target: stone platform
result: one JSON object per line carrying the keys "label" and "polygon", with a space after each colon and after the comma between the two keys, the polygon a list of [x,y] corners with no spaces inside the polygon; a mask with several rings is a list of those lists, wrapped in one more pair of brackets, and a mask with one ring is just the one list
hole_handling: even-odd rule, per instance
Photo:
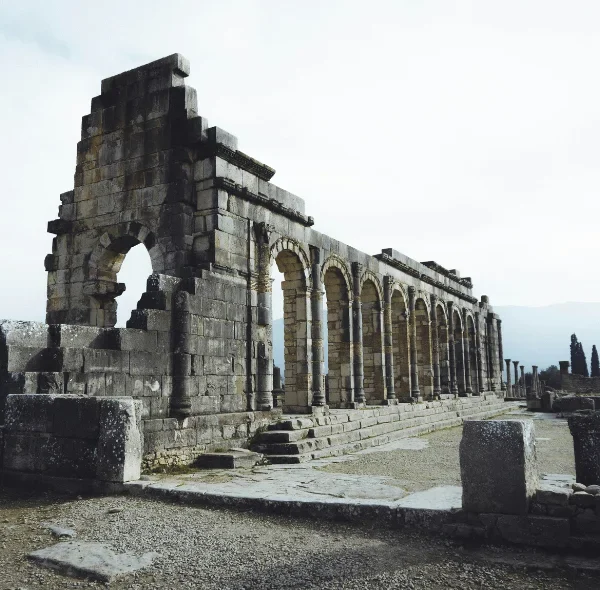
{"label": "stone platform", "polygon": [[285,416],[259,435],[251,450],[265,454],[271,463],[290,464],[350,453],[396,440],[428,433],[440,429],[461,425],[465,419],[486,419],[513,409],[515,405],[506,403],[494,394],[486,394],[479,396],[427,402],[418,404],[402,404],[354,410],[331,410],[327,416]]}

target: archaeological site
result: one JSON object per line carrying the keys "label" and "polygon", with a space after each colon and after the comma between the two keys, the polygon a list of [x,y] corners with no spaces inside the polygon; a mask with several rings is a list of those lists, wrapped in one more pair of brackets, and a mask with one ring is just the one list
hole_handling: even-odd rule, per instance
{"label": "archaeological site", "polygon": [[[598,408],[594,401],[553,408],[568,415],[574,439],[577,476],[545,475],[537,464],[535,428],[549,428],[547,412],[561,395],[545,387],[534,368],[530,387],[526,385],[524,367],[504,357],[501,320],[486,297],[474,298],[472,279],[433,261],[417,262],[390,247],[370,256],[317,231],[303,200],[272,183],[276,170],[239,150],[236,136],[209,123],[197,110],[196,90],[185,83],[191,69],[185,57],[175,54],[106,79],[82,120],[73,187],[61,194],[57,218],[47,223],[53,245],[44,262],[47,275],[46,323],[0,319],[0,474],[2,487],[79,494],[119,494],[314,518],[377,523],[385,528],[418,528],[456,539],[598,552],[600,543],[600,441],[598,418],[567,413]],[[365,471],[352,483],[346,455],[381,448],[425,448],[418,436],[465,424],[459,459],[462,479],[406,492]],[[128,251],[141,244],[149,251],[153,273],[125,328],[116,327],[118,301],[126,288],[117,278]],[[272,287],[274,267],[283,275],[284,367],[274,365]],[[239,472],[237,479],[225,474],[218,490],[198,473],[209,468]],[[59,557],[45,548],[29,558],[53,566]],[[590,387],[567,375],[564,382],[589,393]],[[488,420],[505,413],[512,419]],[[110,581],[114,572],[96,578]]]}

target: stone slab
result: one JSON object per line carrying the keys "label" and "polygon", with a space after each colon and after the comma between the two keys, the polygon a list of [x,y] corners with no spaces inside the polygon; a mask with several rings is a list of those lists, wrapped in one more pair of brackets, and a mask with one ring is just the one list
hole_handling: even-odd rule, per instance
{"label": "stone slab", "polygon": [[528,420],[492,420],[486,421],[474,420],[465,422],[460,447],[461,478],[463,486],[463,509],[469,512],[511,514],[527,514],[530,501],[534,495],[538,486],[535,446],[535,434],[533,422]]}
{"label": "stone slab", "polygon": [[237,468],[251,468],[258,464],[264,458],[261,454],[249,451],[245,452],[239,451],[223,452],[205,453],[200,455],[197,460],[198,466],[208,468],[234,469]]}
{"label": "stone slab", "polygon": [[128,574],[149,566],[159,554],[154,552],[146,553],[140,556],[128,553],[116,553],[110,546],[100,543],[72,541],[68,542],[62,542],[46,548],[38,550],[28,554],[28,558],[42,566],[57,570],[66,575],[74,577],[89,578],[105,582],[110,582],[120,576]]}

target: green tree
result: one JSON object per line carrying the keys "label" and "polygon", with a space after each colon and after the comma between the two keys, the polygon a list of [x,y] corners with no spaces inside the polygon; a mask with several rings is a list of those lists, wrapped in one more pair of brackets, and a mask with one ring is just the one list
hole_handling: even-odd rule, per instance
{"label": "green tree", "polygon": [[596,377],[600,376],[600,361],[597,349],[595,344],[592,348],[591,361],[591,376]]}
{"label": "green tree", "polygon": [[578,374],[589,378],[589,373],[586,356],[581,342],[579,342],[578,347],[578,351],[579,369]]}
{"label": "green tree", "polygon": [[574,374],[578,374],[579,363],[578,356],[578,340],[576,334],[572,334],[571,337],[570,351],[570,355],[571,373]]}
{"label": "green tree", "polygon": [[561,389],[561,384],[560,371],[557,365],[551,365],[545,369],[544,369],[539,372],[539,379],[545,383],[546,385],[555,389]]}

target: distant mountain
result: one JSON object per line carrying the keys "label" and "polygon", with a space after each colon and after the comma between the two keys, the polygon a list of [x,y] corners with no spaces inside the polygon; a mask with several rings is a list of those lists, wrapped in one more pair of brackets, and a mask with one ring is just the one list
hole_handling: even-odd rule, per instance
{"label": "distant mountain", "polygon": [[[558,365],[559,360],[570,360],[569,344],[571,334],[576,333],[579,340],[583,345],[589,366],[592,344],[600,345],[600,303],[584,303],[571,302],[539,307],[511,306],[494,306],[494,310],[502,319],[503,345],[504,357],[520,361],[530,372],[532,364],[538,365],[542,369],[552,364]],[[283,348],[283,319],[276,319],[273,324],[274,362],[284,371]],[[327,359],[327,345],[325,341],[325,359]]]}

